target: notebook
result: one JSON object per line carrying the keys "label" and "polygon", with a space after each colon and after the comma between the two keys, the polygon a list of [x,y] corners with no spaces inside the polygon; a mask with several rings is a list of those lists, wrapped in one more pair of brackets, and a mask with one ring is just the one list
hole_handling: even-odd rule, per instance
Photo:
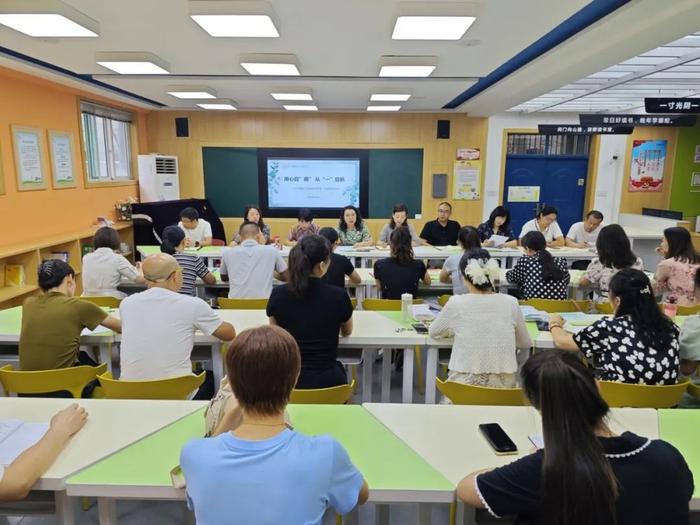
{"label": "notebook", "polygon": [[0,464],[5,466],[10,464],[24,451],[34,445],[45,435],[49,428],[49,424],[45,423],[29,423],[18,420],[0,420]]}

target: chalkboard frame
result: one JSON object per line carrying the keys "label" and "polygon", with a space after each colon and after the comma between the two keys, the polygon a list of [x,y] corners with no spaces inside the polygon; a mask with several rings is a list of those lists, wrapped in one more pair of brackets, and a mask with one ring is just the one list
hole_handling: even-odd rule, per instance
{"label": "chalkboard frame", "polygon": [[[369,151],[365,149],[329,148],[257,148],[258,160],[258,180],[259,202],[262,214],[266,217],[280,218],[297,217],[298,208],[270,208],[267,184],[267,158],[272,157],[299,158],[315,158],[319,159],[334,158],[357,158],[360,162],[360,212],[363,217],[368,217],[369,201]],[[315,208],[310,210],[314,216],[320,218],[338,218],[342,208]]]}

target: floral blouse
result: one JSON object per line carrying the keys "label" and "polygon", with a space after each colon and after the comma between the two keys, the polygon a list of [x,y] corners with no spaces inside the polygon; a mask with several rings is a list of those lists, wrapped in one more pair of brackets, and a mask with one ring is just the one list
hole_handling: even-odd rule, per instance
{"label": "floral blouse", "polygon": [[488,222],[484,222],[478,226],[477,231],[481,242],[484,242],[491,238],[495,234],[507,237],[507,242],[515,240],[512,230],[509,225],[507,228],[499,227],[497,233],[494,233],[493,228],[489,226]]}
{"label": "floral blouse", "polygon": [[662,348],[648,347],[637,334],[637,327],[627,315],[618,317],[606,317],[585,328],[573,336],[575,342],[585,356],[593,360],[602,380],[653,385],[668,385],[676,383],[680,367],[678,330],[675,326],[670,346]]}
{"label": "floral blouse", "polygon": [[318,225],[312,223],[307,228],[302,228],[300,224],[298,223],[292,227],[289,233],[288,238],[289,241],[299,241],[304,237],[310,235],[318,235],[320,229]]}
{"label": "floral blouse", "polygon": [[700,267],[700,264],[692,264],[688,262],[683,262],[673,258],[662,260],[658,265],[653,284],[656,294],[662,293],[665,302],[672,297],[676,299],[677,304],[683,306],[694,306],[700,303],[700,294],[696,293],[694,279],[696,273]]}
{"label": "floral blouse", "polygon": [[[591,262],[583,276],[590,281],[591,285],[599,288],[595,293],[595,298],[596,302],[604,302],[608,300],[608,294],[610,279],[621,269],[604,266],[598,258]],[[643,270],[643,262],[641,258],[637,257],[636,262],[630,267],[634,269]]]}
{"label": "floral blouse", "polygon": [[352,230],[349,229],[344,231],[340,229],[337,230],[339,236],[340,244],[344,246],[351,246],[360,242],[371,241],[372,237],[366,225],[364,223],[360,230],[356,229]]}

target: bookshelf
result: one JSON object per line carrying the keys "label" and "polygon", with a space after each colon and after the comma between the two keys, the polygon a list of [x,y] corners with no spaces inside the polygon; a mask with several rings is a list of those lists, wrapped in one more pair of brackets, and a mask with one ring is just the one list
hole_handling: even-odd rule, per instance
{"label": "bookshelf", "polygon": [[[89,229],[50,238],[36,242],[4,247],[0,247],[0,309],[20,305],[29,295],[39,292],[36,270],[41,260],[54,257],[59,253],[67,257],[67,261],[76,272],[77,288],[76,293],[80,294],[82,290],[81,279],[83,246],[92,245],[92,239],[97,227],[93,227]],[[19,286],[10,285],[5,279],[5,272],[7,265],[21,265],[24,270],[24,283]],[[132,223],[128,222],[124,222],[113,225],[120,235],[121,242],[126,243],[130,252],[134,252]]]}

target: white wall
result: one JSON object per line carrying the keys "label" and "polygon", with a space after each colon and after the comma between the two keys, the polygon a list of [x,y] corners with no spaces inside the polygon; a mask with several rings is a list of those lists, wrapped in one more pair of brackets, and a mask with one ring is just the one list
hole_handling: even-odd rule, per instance
{"label": "white wall", "polygon": [[[487,152],[485,167],[483,221],[487,218],[493,208],[500,204],[499,199],[503,136],[504,129],[529,129],[537,132],[537,124],[579,124],[578,113],[540,113],[522,114],[509,112],[493,115],[488,120]],[[593,207],[604,214],[608,223],[616,221],[618,213],[627,137],[622,135],[601,136],[598,169]],[[612,160],[612,156],[618,156],[617,162]]]}

